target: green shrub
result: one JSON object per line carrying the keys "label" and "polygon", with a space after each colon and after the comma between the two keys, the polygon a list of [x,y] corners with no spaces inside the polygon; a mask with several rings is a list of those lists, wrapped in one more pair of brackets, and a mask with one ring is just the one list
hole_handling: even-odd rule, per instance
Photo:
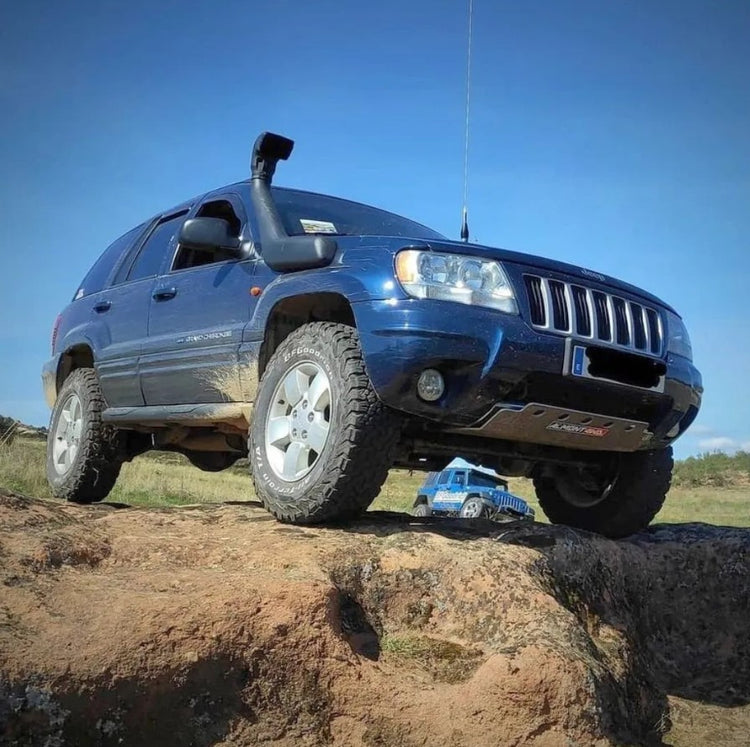
{"label": "green shrub", "polygon": [[693,487],[707,486],[712,487],[723,487],[741,485],[746,485],[750,480],[750,453],[740,451],[733,455],[720,452],[706,453],[696,457],[691,457],[676,463],[673,475],[673,482],[674,486]]}

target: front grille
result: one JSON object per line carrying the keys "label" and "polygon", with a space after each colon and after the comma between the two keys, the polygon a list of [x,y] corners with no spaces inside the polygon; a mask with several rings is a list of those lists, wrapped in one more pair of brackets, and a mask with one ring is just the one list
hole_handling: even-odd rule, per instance
{"label": "front grille", "polygon": [[621,348],[657,356],[663,353],[663,328],[659,314],[656,310],[612,294],[590,289],[584,286],[526,274],[524,279],[529,305],[531,322],[534,327],[589,339]]}
{"label": "front grille", "polygon": [[528,506],[524,501],[512,495],[506,493],[506,494],[499,496],[496,505],[498,509],[509,509],[514,512],[521,515],[526,515]]}

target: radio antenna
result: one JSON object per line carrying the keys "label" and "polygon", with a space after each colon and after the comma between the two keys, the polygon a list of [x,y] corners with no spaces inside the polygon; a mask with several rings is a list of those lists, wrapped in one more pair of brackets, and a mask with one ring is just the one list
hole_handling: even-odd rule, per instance
{"label": "radio antenna", "polygon": [[465,119],[464,168],[463,202],[461,231],[460,235],[463,242],[468,242],[469,237],[468,216],[468,169],[469,147],[470,104],[471,82],[472,37],[473,17],[473,0],[469,0],[468,15],[468,36],[467,59],[466,92]]}

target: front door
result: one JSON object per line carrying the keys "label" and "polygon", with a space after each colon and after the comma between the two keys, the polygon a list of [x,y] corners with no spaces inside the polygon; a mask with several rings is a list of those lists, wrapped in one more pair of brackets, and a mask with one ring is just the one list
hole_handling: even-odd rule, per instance
{"label": "front door", "polygon": [[[148,335],[139,364],[141,385],[146,405],[173,405],[242,401],[245,397],[238,356],[243,331],[249,319],[255,300],[250,292],[255,266],[255,259],[242,260],[178,246],[168,271],[157,279],[149,312]],[[196,216],[219,217],[228,220],[238,238],[247,239],[248,227],[242,204],[235,194],[208,197],[196,212]]]}

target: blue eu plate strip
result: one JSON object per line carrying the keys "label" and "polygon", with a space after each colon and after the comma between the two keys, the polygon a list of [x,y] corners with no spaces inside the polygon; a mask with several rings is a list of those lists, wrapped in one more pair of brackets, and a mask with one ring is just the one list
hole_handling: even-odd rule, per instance
{"label": "blue eu plate strip", "polygon": [[579,346],[575,346],[573,356],[573,375],[584,376],[584,369],[585,349]]}

